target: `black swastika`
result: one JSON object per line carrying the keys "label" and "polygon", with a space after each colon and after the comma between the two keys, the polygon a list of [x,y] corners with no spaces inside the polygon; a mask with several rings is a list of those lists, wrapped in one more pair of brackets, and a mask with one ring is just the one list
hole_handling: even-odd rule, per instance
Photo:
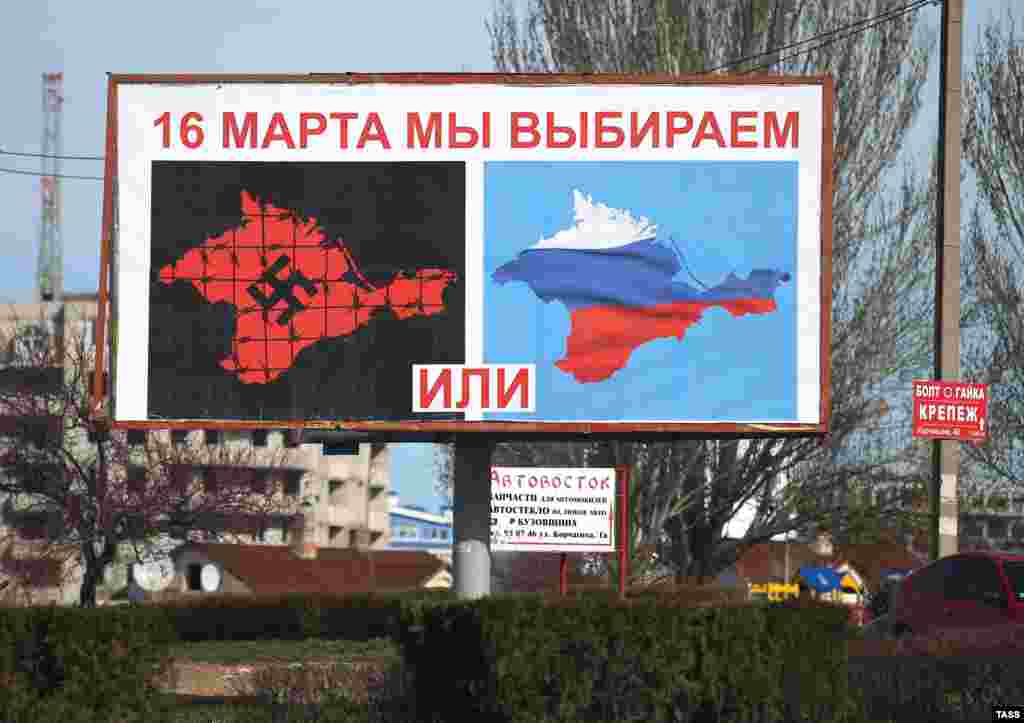
{"label": "black swastika", "polygon": [[[277,325],[287,326],[295,314],[307,308],[295,295],[294,289],[299,286],[310,296],[314,296],[318,292],[316,285],[299,270],[293,269],[290,275],[285,279],[278,278],[277,274],[288,266],[290,259],[287,255],[281,255],[272,265],[267,268],[257,282],[248,287],[248,292],[263,308],[263,312],[265,319],[269,314],[270,310],[280,301],[285,301],[289,307],[282,311],[276,320]],[[269,284],[273,289],[273,294],[267,297],[258,286],[260,282]]]}

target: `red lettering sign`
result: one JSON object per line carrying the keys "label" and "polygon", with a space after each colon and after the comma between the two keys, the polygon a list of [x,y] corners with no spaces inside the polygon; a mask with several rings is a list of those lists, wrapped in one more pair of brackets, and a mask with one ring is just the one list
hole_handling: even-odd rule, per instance
{"label": "red lettering sign", "polygon": [[913,422],[912,433],[914,437],[968,441],[980,441],[986,438],[988,385],[956,382],[918,380],[913,382]]}
{"label": "red lettering sign", "polygon": [[427,412],[444,412],[473,410],[484,411],[511,411],[534,412],[535,364],[523,365],[413,365],[413,411],[418,413]]}

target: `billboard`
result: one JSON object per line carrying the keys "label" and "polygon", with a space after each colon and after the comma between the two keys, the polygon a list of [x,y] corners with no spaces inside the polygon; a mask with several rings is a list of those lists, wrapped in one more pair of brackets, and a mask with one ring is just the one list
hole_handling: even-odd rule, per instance
{"label": "billboard", "polygon": [[615,468],[587,468],[491,467],[491,551],[568,552],[614,552],[616,548],[616,521],[617,477]]}
{"label": "billboard", "polygon": [[921,438],[940,439],[980,442],[986,438],[988,394],[988,385],[936,380],[914,380],[913,385],[913,413],[912,436]]}
{"label": "billboard", "polygon": [[622,432],[824,434],[828,426],[831,193],[831,80],[826,77],[667,78],[612,76],[416,75],[336,76],[111,76],[101,295],[110,302],[112,422],[119,427],[335,426],[387,436],[475,431],[540,434]]}

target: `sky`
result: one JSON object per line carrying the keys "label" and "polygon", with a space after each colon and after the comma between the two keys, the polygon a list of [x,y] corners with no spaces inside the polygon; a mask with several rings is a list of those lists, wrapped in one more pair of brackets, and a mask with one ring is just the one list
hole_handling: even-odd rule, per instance
{"label": "sky", "polygon": [[[41,150],[41,73],[64,72],[63,150],[66,155],[103,155],[107,73],[259,73],[445,71],[489,71],[492,67],[485,23],[494,5],[486,0],[448,0],[419,4],[404,0],[376,0],[370,3],[347,0],[303,0],[287,3],[229,0],[205,3],[200,14],[190,6],[139,0],[104,0],[86,4],[73,0],[8,3],[0,33],[0,67],[4,67],[4,111],[0,118],[0,150],[32,153]],[[39,178],[0,172],[0,303],[31,301],[34,297],[36,247],[39,230]],[[67,180],[62,183],[65,290],[95,291],[98,279],[101,188],[99,181]],[[403,445],[393,450],[393,485],[404,501],[435,509],[440,502],[431,493],[431,446]],[[925,154],[935,140],[937,65],[933,64],[931,81],[925,90],[922,120],[912,132],[909,152]],[[1017,5],[1020,0],[966,0],[964,34],[966,67],[980,24],[987,16]],[[100,176],[103,164],[95,161],[64,161],[63,173]],[[40,160],[0,155],[0,168],[37,172]],[[921,18],[937,35],[941,13],[937,6],[920,11]]]}

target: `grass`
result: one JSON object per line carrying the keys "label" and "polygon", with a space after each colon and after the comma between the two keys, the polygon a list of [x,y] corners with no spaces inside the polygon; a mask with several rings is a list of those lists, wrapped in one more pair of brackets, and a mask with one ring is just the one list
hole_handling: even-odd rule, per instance
{"label": "grass", "polygon": [[400,656],[399,650],[393,641],[383,638],[366,641],[333,640],[311,639],[302,641],[282,640],[250,641],[212,641],[178,644],[172,647],[172,656],[176,661],[227,665],[259,663],[322,661],[348,660],[358,658],[379,658],[383,660],[397,660]]}
{"label": "grass", "polygon": [[221,698],[202,698],[164,694],[165,702],[172,704],[169,723],[232,723],[244,721],[286,723],[315,720],[321,723],[389,723],[408,720],[404,680],[401,663],[397,659],[382,666],[337,661],[326,667],[297,664],[258,669],[229,685],[235,695]]}
{"label": "grass", "polygon": [[259,699],[269,695],[282,703],[287,699],[325,704],[320,720],[340,722],[382,720],[379,713],[372,715],[367,695],[369,687],[380,687],[372,681],[381,674],[364,669],[359,663],[363,661],[379,661],[381,666],[371,663],[370,667],[378,670],[391,668],[400,662],[400,653],[395,643],[387,639],[363,641],[308,639],[303,641],[283,640],[253,641],[210,641],[198,643],[183,643],[173,646],[172,654],[178,662],[223,665],[297,664],[327,662],[333,664],[326,669],[299,667],[258,669],[229,685],[234,695],[218,699],[168,695],[169,702],[174,702],[173,723],[254,723],[307,720],[302,710],[294,709],[287,718],[275,717],[270,707]]}

